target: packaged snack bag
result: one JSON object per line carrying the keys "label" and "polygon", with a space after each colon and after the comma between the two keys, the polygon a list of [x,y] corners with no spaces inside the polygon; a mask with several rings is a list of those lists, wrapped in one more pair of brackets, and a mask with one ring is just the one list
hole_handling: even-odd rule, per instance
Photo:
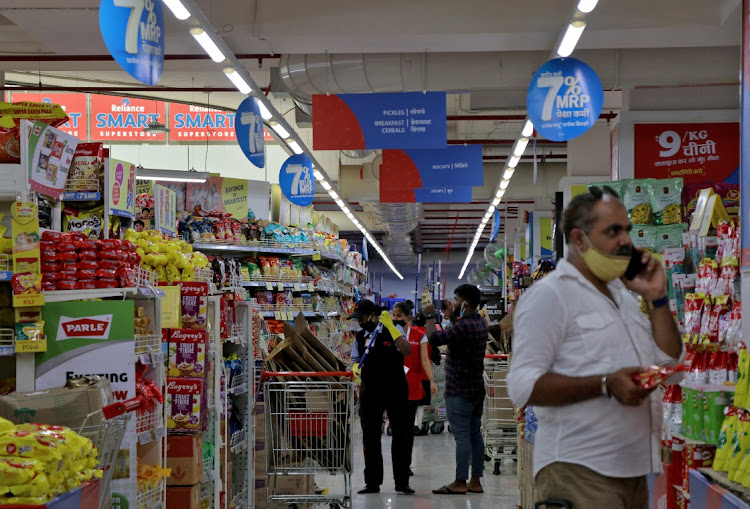
{"label": "packaged snack bag", "polygon": [[38,120],[54,127],[58,127],[68,121],[68,117],[62,107],[56,104],[23,101],[15,103],[0,102],[0,164],[16,164],[20,162],[20,120],[25,119],[33,121]]}
{"label": "packaged snack bag", "polygon": [[653,212],[649,190],[655,179],[641,179],[637,180],[627,180],[622,182],[623,192],[622,196],[624,205],[628,211],[631,221],[635,225],[648,225],[653,224]]}
{"label": "packaged snack bag", "polygon": [[646,367],[641,373],[633,374],[632,379],[642,388],[647,389],[651,389],[664,382],[676,373],[681,372],[685,369],[683,365],[671,366],[660,366],[655,365]]}
{"label": "packaged snack bag", "polygon": [[89,192],[102,191],[104,158],[104,148],[102,142],[94,142],[92,143],[79,143],[76,149],[71,165],[68,177],[68,183],[67,188],[74,191]]}
{"label": "packaged snack bag", "polygon": [[171,329],[169,335],[169,369],[168,376],[173,377],[181,377],[202,378],[206,376],[206,353],[208,341],[208,334],[206,330],[194,329]]}
{"label": "packaged snack bag", "polygon": [[657,225],[666,225],[682,223],[682,209],[681,204],[682,198],[683,182],[683,178],[673,178],[671,179],[662,179],[653,181],[648,189],[649,195],[654,217],[654,223]]}
{"label": "packaged snack bag", "polygon": [[167,418],[167,429],[174,430],[202,430],[202,415],[204,404],[204,397],[205,393],[202,379],[190,378],[167,378],[166,406]]}
{"label": "packaged snack bag", "polygon": [[681,223],[679,224],[673,224],[666,226],[657,227],[656,229],[654,247],[656,253],[662,253],[665,249],[674,248],[682,247],[682,235],[687,229],[687,224]]}
{"label": "packaged snack bag", "polygon": [[730,446],[730,454],[728,460],[727,467],[728,477],[730,481],[734,481],[737,474],[745,453],[750,445],[750,415],[743,411],[739,416],[738,430],[736,438],[734,436]]}
{"label": "packaged snack bag", "polygon": [[178,283],[181,289],[182,328],[187,329],[206,329],[208,316],[208,284],[200,282],[187,282],[183,281]]}
{"label": "packaged snack bag", "polygon": [[630,236],[634,246],[648,252],[653,253],[656,251],[658,229],[653,226],[634,226],[630,233]]}
{"label": "packaged snack bag", "polygon": [[62,218],[63,232],[83,232],[87,238],[98,238],[101,234],[103,223],[103,206],[86,209],[78,209],[67,205],[63,210]]}
{"label": "packaged snack bag", "polygon": [[726,414],[723,421],[719,437],[716,455],[714,462],[713,468],[718,471],[722,471],[726,472],[728,469],[728,459],[730,455],[731,448],[731,444],[734,440],[738,440],[738,408],[731,405],[726,410]]}
{"label": "packaged snack bag", "polygon": [[703,392],[704,402],[704,418],[705,440],[709,443],[718,444],[721,430],[724,419],[724,413],[729,403],[729,398],[725,392],[720,391]]}

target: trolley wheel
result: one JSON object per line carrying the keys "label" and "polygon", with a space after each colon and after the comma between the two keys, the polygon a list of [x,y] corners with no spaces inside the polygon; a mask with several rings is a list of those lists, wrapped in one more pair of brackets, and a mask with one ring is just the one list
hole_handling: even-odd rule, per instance
{"label": "trolley wheel", "polygon": [[431,433],[434,434],[439,434],[443,432],[444,430],[444,424],[441,422],[434,422],[430,428]]}
{"label": "trolley wheel", "polygon": [[386,429],[386,432],[388,436],[392,436],[393,432],[390,423],[389,423]]}
{"label": "trolley wheel", "polygon": [[496,461],[494,465],[493,475],[500,475],[501,473],[500,469],[501,465],[501,463],[500,461]]}

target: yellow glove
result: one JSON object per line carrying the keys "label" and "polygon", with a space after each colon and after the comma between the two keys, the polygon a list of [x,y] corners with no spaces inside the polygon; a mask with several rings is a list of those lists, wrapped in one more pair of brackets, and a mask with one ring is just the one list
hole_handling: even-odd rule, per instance
{"label": "yellow glove", "polygon": [[360,363],[354,363],[352,367],[352,371],[354,375],[354,381],[357,383],[361,382],[360,381],[361,373],[361,368],[359,364]]}
{"label": "yellow glove", "polygon": [[394,340],[403,335],[403,334],[397,327],[393,322],[391,317],[388,311],[382,311],[381,315],[379,320],[383,325],[390,333]]}

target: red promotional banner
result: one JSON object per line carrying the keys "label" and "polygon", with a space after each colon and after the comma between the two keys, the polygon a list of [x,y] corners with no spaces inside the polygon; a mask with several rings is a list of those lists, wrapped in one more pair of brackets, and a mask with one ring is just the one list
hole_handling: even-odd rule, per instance
{"label": "red promotional banner", "polygon": [[91,133],[91,139],[95,141],[165,141],[165,133],[158,133],[144,132],[143,129],[147,127],[148,123],[156,121],[165,122],[165,103],[158,101],[91,94],[91,114],[92,118]]}
{"label": "red promotional banner", "polygon": [[[170,141],[204,140],[208,138],[214,141],[236,141],[236,135],[234,125],[235,113],[201,106],[188,105],[170,102],[169,113]],[[264,129],[264,139],[269,142],[274,140]]]}
{"label": "red promotional banner", "polygon": [[27,101],[59,104],[65,111],[70,120],[58,128],[66,133],[83,140],[88,139],[88,120],[86,104],[86,94],[80,93],[46,93],[12,92],[12,101],[16,102]]}
{"label": "red promotional banner", "polygon": [[682,177],[685,182],[724,181],[737,183],[740,160],[740,142],[739,123],[666,123],[662,124],[634,124],[634,178],[667,178]]}

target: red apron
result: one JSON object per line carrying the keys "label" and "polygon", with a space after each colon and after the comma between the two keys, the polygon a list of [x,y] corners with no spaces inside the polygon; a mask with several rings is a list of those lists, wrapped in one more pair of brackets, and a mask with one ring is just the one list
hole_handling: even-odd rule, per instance
{"label": "red apron", "polygon": [[424,328],[416,327],[410,327],[407,338],[411,346],[411,354],[404,358],[404,364],[408,369],[406,376],[409,390],[408,399],[411,401],[418,401],[424,398],[425,394],[422,382],[424,376],[424,372],[421,360],[420,340],[425,336],[426,332]]}

